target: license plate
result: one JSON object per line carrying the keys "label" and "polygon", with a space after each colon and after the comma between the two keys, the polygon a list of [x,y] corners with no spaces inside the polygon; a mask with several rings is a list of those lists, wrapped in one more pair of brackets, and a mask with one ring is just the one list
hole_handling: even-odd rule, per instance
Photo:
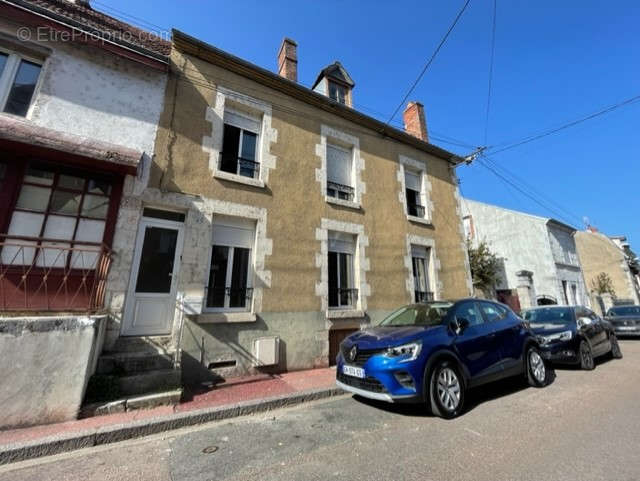
{"label": "license plate", "polygon": [[343,365],[342,370],[343,374],[356,377],[359,378],[364,378],[365,376],[365,372],[363,368],[356,367],[347,365]]}

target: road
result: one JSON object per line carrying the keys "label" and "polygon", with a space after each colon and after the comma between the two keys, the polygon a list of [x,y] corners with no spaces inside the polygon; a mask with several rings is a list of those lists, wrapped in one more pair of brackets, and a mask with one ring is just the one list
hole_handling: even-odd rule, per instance
{"label": "road", "polygon": [[478,481],[521,480],[579,480],[636,481],[640,479],[640,340],[621,341],[624,359],[598,362],[595,371],[585,372],[574,369],[558,369],[553,383],[545,389],[530,388],[517,380],[498,383],[469,394],[469,410],[456,420],[447,421],[424,414],[420,408],[367,402],[346,396],[276,411],[263,415],[206,425],[147,438],[0,467],[0,481],[53,480],[78,481],[133,480],[137,481],[246,480],[470,480]]}

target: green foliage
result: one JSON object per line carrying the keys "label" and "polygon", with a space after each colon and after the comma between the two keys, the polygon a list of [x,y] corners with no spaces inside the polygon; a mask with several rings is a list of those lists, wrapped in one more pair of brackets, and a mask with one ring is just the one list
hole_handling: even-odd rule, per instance
{"label": "green foliage", "polygon": [[489,289],[493,289],[497,281],[500,264],[498,257],[490,250],[486,242],[482,241],[477,247],[473,247],[469,241],[467,245],[468,251],[472,278],[474,284],[484,290]]}
{"label": "green foliage", "polygon": [[596,293],[600,295],[608,293],[615,298],[616,296],[610,276],[605,272],[600,272],[591,282],[592,290]]}

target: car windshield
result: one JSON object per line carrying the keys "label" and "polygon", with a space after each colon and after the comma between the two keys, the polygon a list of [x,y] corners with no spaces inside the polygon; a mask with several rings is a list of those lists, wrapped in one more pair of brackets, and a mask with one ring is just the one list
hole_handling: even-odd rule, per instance
{"label": "car windshield", "polygon": [[636,315],[640,316],[640,306],[620,306],[618,307],[614,307],[610,308],[607,314],[609,316],[631,316]]}
{"label": "car windshield", "polygon": [[439,302],[437,303],[430,303],[422,305],[413,305],[403,307],[395,311],[381,321],[380,326],[390,327],[409,326],[434,326],[440,324],[449,309],[454,304],[447,302]]}
{"label": "car windshield", "polygon": [[522,317],[526,320],[533,324],[565,324],[574,322],[574,316],[571,308],[567,307],[550,307],[546,308],[538,308],[525,311],[524,312]]}

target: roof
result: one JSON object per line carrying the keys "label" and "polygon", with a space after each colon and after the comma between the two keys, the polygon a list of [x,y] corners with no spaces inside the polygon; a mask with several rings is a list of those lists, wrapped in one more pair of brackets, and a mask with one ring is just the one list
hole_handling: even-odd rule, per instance
{"label": "roof", "polygon": [[346,70],[338,60],[321,70],[311,88],[315,88],[320,81],[325,77],[337,80],[348,85],[351,88],[356,87],[354,82]]}
{"label": "roof", "polygon": [[429,143],[356,110],[277,74],[226,52],[178,30],[172,29],[173,46],[180,51],[201,59],[290,96],[308,104],[336,115],[376,132],[383,137],[388,137],[442,159],[456,166],[464,162],[463,158],[442,148]]}
{"label": "roof", "polygon": [[163,38],[157,33],[149,32],[138,28],[94,9],[87,4],[82,3],[74,3],[64,0],[0,0],[5,4],[13,5],[18,7],[63,23],[110,41],[121,46],[128,47],[140,52],[165,61],[171,50],[171,42]]}

